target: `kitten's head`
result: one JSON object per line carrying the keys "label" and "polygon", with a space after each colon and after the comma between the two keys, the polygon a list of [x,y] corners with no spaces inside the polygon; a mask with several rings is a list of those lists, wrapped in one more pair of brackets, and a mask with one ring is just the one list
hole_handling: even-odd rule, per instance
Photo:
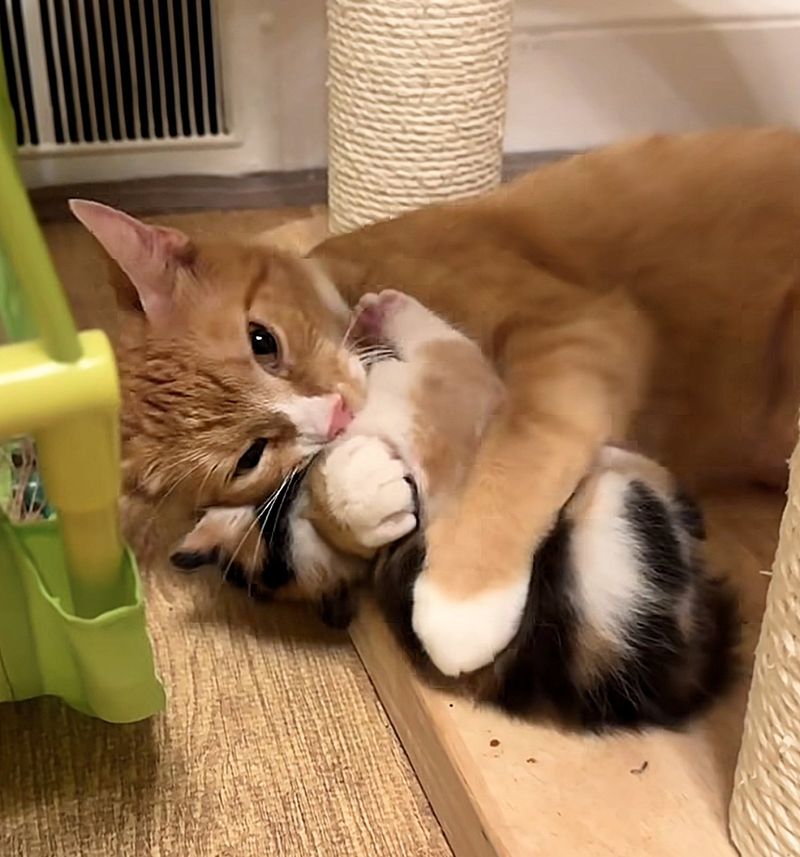
{"label": "kitten's head", "polygon": [[118,353],[122,393],[122,450],[124,489],[154,498],[175,491],[197,506],[258,503],[265,498],[289,472],[343,429],[364,398],[364,373],[357,358],[342,345],[349,312],[332,285],[312,263],[263,246],[233,241],[194,241],[178,230],[148,225],[97,203],[72,201],[72,211],[99,241],[119,268],[112,273],[122,314]]}

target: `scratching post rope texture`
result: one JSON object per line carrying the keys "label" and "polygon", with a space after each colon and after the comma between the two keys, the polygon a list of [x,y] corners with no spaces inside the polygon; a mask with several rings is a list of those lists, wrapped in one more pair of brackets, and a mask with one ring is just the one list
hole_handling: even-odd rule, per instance
{"label": "scratching post rope texture", "polygon": [[328,0],[329,84],[329,200],[332,231],[345,231],[434,201],[462,197],[489,190],[499,183],[511,24],[511,0]]}
{"label": "scratching post rope texture", "polygon": [[730,811],[730,823],[732,839],[743,857],[793,857],[800,854],[800,449],[799,445],[792,456],[790,483],[760,637],[755,656],[755,667],[749,698]]}

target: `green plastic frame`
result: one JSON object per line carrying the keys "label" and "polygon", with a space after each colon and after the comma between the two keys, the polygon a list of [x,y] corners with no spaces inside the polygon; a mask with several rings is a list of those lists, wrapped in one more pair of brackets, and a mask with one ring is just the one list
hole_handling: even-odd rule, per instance
{"label": "green plastic frame", "polygon": [[14,124],[0,55],[0,313],[13,344],[0,346],[0,437],[23,433],[35,436],[47,491],[59,514],[55,520],[17,525],[0,514],[0,701],[14,701],[54,694],[79,711],[114,723],[146,719],[164,708],[166,695],[155,671],[136,562],[120,540],[116,515],[119,480],[117,408],[119,393],[113,354],[105,335],[97,331],[78,334],[16,168]]}

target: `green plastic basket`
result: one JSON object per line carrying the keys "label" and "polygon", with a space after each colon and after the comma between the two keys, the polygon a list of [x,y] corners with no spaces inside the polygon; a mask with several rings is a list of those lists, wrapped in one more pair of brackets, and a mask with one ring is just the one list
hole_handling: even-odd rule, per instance
{"label": "green plastic basket", "polygon": [[116,518],[120,484],[118,437],[119,388],[113,353],[105,335],[98,331],[78,333],[16,168],[14,125],[0,55],[0,319],[10,344],[0,345],[0,440],[29,434],[36,442],[39,466],[56,518],[34,523],[15,523],[0,513],[0,701],[13,701],[55,694],[77,710],[111,722],[129,722],[147,718],[165,707],[164,691],[156,675],[135,559],[122,543]]}

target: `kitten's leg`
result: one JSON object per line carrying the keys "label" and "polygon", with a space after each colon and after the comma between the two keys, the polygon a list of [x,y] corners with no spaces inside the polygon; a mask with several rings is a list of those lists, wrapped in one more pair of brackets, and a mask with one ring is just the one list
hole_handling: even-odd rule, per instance
{"label": "kitten's leg", "polygon": [[354,332],[369,339],[386,341],[397,349],[401,357],[408,360],[413,359],[418,349],[430,343],[451,340],[470,342],[465,336],[414,298],[398,291],[387,289],[378,294],[368,293],[362,297],[355,309]]}
{"label": "kitten's leg", "polygon": [[610,295],[571,322],[546,330],[524,321],[509,331],[497,360],[508,394],[504,407],[491,421],[463,491],[452,507],[429,526],[426,566],[414,587],[413,627],[434,664],[445,674],[455,675],[487,665],[510,642],[518,627],[527,594],[533,553],[550,530],[559,511],[577,487],[603,443],[624,436],[630,417],[638,402],[647,371],[650,336],[639,312],[620,295]]}

